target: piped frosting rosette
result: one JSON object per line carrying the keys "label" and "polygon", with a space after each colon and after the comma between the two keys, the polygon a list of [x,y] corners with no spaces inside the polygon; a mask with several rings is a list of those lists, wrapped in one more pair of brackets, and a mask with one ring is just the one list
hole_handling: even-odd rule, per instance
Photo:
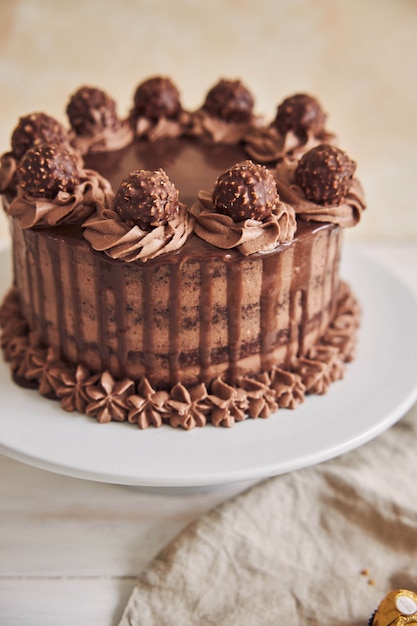
{"label": "piped frosting rosette", "polygon": [[15,219],[24,230],[38,226],[56,226],[66,223],[78,223],[82,221],[95,210],[97,206],[105,206],[113,195],[110,183],[95,171],[86,169],[79,169],[80,161],[78,155],[70,151],[59,147],[44,144],[28,150],[17,170],[17,176],[18,184],[16,196],[8,207],[8,214]]}
{"label": "piped frosting rosette", "polygon": [[294,210],[279,199],[273,177],[267,169],[251,161],[247,161],[235,165],[220,176],[212,194],[204,191],[199,193],[198,200],[191,208],[191,212],[196,221],[194,228],[195,234],[212,245],[224,249],[236,248],[246,256],[257,252],[271,250],[278,244],[292,242],[297,227]]}
{"label": "piped frosting rosette", "polygon": [[161,77],[152,77],[139,84],[135,91],[133,108],[130,115],[131,123],[135,136],[153,142],[164,139],[176,139],[186,134],[191,124],[191,114],[183,109],[180,102],[180,95],[178,89],[169,78]]}
{"label": "piped frosting rosette", "polygon": [[356,164],[341,150],[333,146],[321,144],[305,154],[298,163],[287,159],[281,162],[274,171],[279,195],[283,201],[291,204],[294,208],[296,215],[304,220],[337,224],[344,228],[353,227],[360,221],[362,213],[366,207],[363,189],[360,182],[354,175]]}
{"label": "piped frosting rosette", "polygon": [[198,194],[198,201],[191,208],[191,212],[196,221],[194,231],[197,236],[218,248],[227,249],[237,248],[245,256],[258,252],[271,250],[279,243],[287,243],[293,240],[296,229],[296,223],[295,214],[291,207],[278,200],[275,205],[272,212],[265,220],[247,219],[237,222],[227,215],[218,213],[213,205],[212,196],[209,192],[203,191]]}
{"label": "piped frosting rosette", "polygon": [[175,251],[182,247],[193,230],[194,219],[183,204],[178,201],[178,192],[163,170],[153,172],[142,170],[134,171],[121,183],[112,207],[100,207],[83,225],[85,238],[94,250],[106,253],[111,258],[131,262],[138,260],[145,262],[162,254]]}
{"label": "piped frosting rosette", "polygon": [[122,149],[128,145],[133,141],[133,132],[129,122],[123,120],[117,128],[108,129],[110,128],[99,129],[94,134],[88,135],[76,135],[74,132],[71,136],[71,144],[84,155],[88,153],[95,153],[110,152]]}
{"label": "piped frosting rosette", "polygon": [[237,144],[243,140],[254,128],[259,127],[263,124],[263,118],[253,114],[254,102],[252,94],[239,80],[230,80],[222,79],[208,91],[204,104],[198,110],[193,113],[190,135],[204,141],[211,143]]}
{"label": "piped frosting rosette", "polygon": [[177,215],[167,223],[156,227],[148,232],[136,225],[130,226],[125,223],[114,209],[100,209],[83,224],[85,238],[96,251],[104,252],[113,259],[119,259],[128,262],[139,260],[146,261],[162,254],[175,251],[183,246],[193,229],[193,221],[185,206],[181,204]]}
{"label": "piped frosting rosette", "polygon": [[314,98],[305,94],[297,94],[286,99],[278,106],[275,118],[267,127],[255,128],[245,136],[245,149],[250,157],[261,163],[272,163],[289,156],[295,159],[300,158],[305,152],[322,143],[333,144],[336,140],[335,135],[325,129],[326,115],[323,111],[318,101]]}
{"label": "piped frosting rosette", "polygon": [[70,140],[75,149],[83,154],[99,152],[115,151],[121,149],[131,143],[133,139],[133,133],[128,120],[122,120],[118,117],[115,101],[103,90],[93,87],[84,86],[77,90],[71,97],[67,107],[67,113],[72,129]]}

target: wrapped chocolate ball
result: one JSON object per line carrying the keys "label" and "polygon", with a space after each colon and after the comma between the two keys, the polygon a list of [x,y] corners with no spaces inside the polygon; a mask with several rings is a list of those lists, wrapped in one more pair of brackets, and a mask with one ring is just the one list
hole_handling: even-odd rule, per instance
{"label": "wrapped chocolate ball", "polygon": [[278,107],[276,116],[273,124],[278,130],[281,135],[285,135],[287,132],[291,131],[301,139],[305,139],[309,133],[316,137],[324,131],[326,116],[317,100],[313,97],[306,94],[296,94],[284,100]]}
{"label": "wrapped chocolate ball", "polygon": [[202,108],[210,115],[224,121],[234,123],[246,123],[250,121],[253,114],[254,102],[254,98],[248,89],[238,80],[230,80],[222,79],[213,87],[208,92]]}
{"label": "wrapped chocolate ball", "polygon": [[270,171],[265,167],[248,160],[236,164],[220,175],[215,184],[212,197],[214,206],[218,212],[227,215],[232,218],[235,223],[246,219],[265,220],[272,212],[278,198],[276,183]]}
{"label": "wrapped chocolate ball", "polygon": [[158,120],[162,118],[174,119],[180,114],[182,110],[179,91],[169,78],[159,77],[153,77],[145,81],[138,86],[134,95],[134,107],[132,113],[133,118],[144,117],[150,120]]}
{"label": "wrapped chocolate ball", "polygon": [[155,171],[139,170],[132,171],[121,183],[115,197],[114,208],[124,222],[130,226],[138,225],[143,231],[149,231],[153,228],[168,223],[179,211],[179,192],[170,180],[164,170],[160,169]]}
{"label": "wrapped chocolate ball", "polygon": [[117,114],[115,101],[106,93],[102,90],[94,87],[83,86],[72,95],[66,109],[67,114],[72,128],[77,135],[82,136],[89,136],[94,135],[106,129],[115,129],[119,127],[121,123]]}
{"label": "wrapped chocolate ball", "polygon": [[415,592],[403,589],[398,589],[389,592],[381,602],[369,621],[369,626],[401,626],[417,624],[417,595]]}
{"label": "wrapped chocolate ball", "polygon": [[51,199],[55,197],[61,191],[71,193],[78,184],[80,180],[76,158],[73,153],[60,146],[52,145],[42,144],[27,151],[17,170],[17,178],[19,186],[25,193],[35,197],[41,197]]}
{"label": "wrapped chocolate ball", "polygon": [[64,127],[56,120],[52,117],[42,112],[36,112],[20,118],[18,124],[12,134],[11,139],[12,155],[19,161],[29,149],[42,143],[47,143],[63,145],[68,145],[68,134]]}
{"label": "wrapped chocolate ball", "polygon": [[303,191],[307,199],[325,206],[340,205],[349,191],[356,167],[356,163],[343,151],[337,147],[326,144],[320,144],[303,155],[296,168],[294,181]]}

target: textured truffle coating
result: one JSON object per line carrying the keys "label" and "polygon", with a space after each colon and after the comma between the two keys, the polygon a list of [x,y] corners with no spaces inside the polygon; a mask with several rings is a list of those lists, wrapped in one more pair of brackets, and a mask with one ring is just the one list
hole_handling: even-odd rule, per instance
{"label": "textured truffle coating", "polygon": [[154,227],[165,224],[171,220],[177,213],[179,209],[179,195],[178,191],[163,169],[154,171],[136,170],[128,175],[121,183],[115,197],[115,209],[122,220],[130,226],[138,225],[142,230],[149,231]]}
{"label": "textured truffle coating", "polygon": [[213,87],[208,92],[203,107],[204,110],[213,116],[227,122],[240,123],[244,123],[249,122],[253,113],[254,99],[249,90],[238,80],[230,80],[222,79]]}
{"label": "textured truffle coating", "polygon": [[325,124],[326,116],[319,103],[315,98],[305,94],[296,94],[284,100],[278,107],[276,116],[273,123],[281,134],[285,135],[289,130],[299,137],[304,138],[309,132],[316,136],[323,132]]}
{"label": "textured truffle coating", "polygon": [[100,89],[87,86],[82,87],[73,94],[67,106],[66,110],[71,126],[78,135],[84,136],[92,135],[103,129],[113,129],[120,126],[120,121],[117,115],[116,107],[116,103],[110,96]]}
{"label": "textured truffle coating", "polygon": [[19,184],[25,193],[35,197],[42,197],[51,199],[55,197],[59,191],[72,192],[76,186],[80,181],[76,158],[71,152],[59,146],[54,146],[43,144],[28,150],[17,170],[17,176]]}
{"label": "textured truffle coating", "polygon": [[271,173],[266,167],[247,160],[233,166],[220,175],[216,182],[213,192],[213,203],[217,211],[227,215],[237,222],[248,219],[264,220],[270,215],[278,198],[276,183]]}
{"label": "textured truffle coating", "polygon": [[155,77],[146,80],[137,87],[134,97],[134,108],[133,113],[134,117],[138,117],[142,116],[152,120],[157,120],[161,118],[175,118],[181,113],[180,95],[178,90],[169,78],[159,77]]}
{"label": "textured truffle coating", "polygon": [[301,187],[307,199],[316,202],[325,206],[338,205],[343,201],[349,190],[356,167],[356,163],[344,152],[339,148],[325,144],[321,144],[303,155],[295,171],[295,183]]}
{"label": "textured truffle coating", "polygon": [[68,133],[58,121],[46,114],[41,112],[36,112],[20,118],[18,124],[14,130],[11,137],[11,145],[13,154],[18,161],[23,157],[27,150],[42,143],[58,144],[62,145],[68,143]]}

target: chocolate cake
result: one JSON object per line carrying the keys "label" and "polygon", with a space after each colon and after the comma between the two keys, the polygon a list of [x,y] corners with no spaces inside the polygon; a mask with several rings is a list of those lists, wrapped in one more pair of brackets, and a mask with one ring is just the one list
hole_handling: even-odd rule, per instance
{"label": "chocolate cake", "polygon": [[10,151],[1,157],[0,187],[11,230],[14,278],[1,308],[2,348],[16,382],[60,401],[63,409],[92,415],[99,421],[129,421],[143,428],[165,424],[186,429],[207,424],[229,426],[248,417],[266,417],[280,408],[294,408],[310,393],[325,394],[330,383],[341,378],[347,361],[353,359],[360,308],[348,285],[338,275],[344,228],[356,225],[365,206],[361,187],[355,175],[356,164],[336,144],[336,137],[325,128],[326,116],[316,98],[298,93],[279,104],[275,119],[269,122],[254,112],[254,97],[240,80],[221,80],[211,88],[198,111],[184,110],[177,87],[167,78],[153,77],[140,84],[134,94],[132,108],[124,120],[119,118],[115,101],[96,87],[83,87],[71,96],[67,109],[70,130],[43,112],[22,117],[13,132]]}

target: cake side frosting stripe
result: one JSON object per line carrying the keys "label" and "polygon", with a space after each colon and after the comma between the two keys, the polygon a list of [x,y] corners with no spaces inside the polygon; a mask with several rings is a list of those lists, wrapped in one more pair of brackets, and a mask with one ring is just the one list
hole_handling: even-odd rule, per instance
{"label": "cake side frosting stripe", "polygon": [[201,260],[200,265],[201,287],[199,304],[200,308],[200,330],[199,349],[201,365],[200,368],[200,377],[202,382],[207,383],[210,381],[210,371],[212,359],[212,350],[213,344],[212,329],[213,307],[213,284],[214,262],[211,260]]}
{"label": "cake side frosting stripe", "polygon": [[238,364],[241,356],[242,338],[241,334],[242,324],[242,284],[243,278],[242,263],[227,263],[227,320],[228,342],[228,357],[229,363],[227,371],[227,381],[234,383],[238,374]]}
{"label": "cake side frosting stripe", "polygon": [[143,275],[143,288],[142,295],[143,317],[143,355],[145,374],[152,385],[154,383],[155,373],[155,363],[154,330],[155,326],[154,321],[154,305],[153,292],[152,269],[144,268]]}
{"label": "cake side frosting stripe", "polygon": [[170,383],[173,385],[180,381],[180,373],[179,358],[181,346],[180,341],[180,269],[178,264],[171,264],[169,269],[170,273],[169,298],[168,308],[169,318],[169,361]]}

